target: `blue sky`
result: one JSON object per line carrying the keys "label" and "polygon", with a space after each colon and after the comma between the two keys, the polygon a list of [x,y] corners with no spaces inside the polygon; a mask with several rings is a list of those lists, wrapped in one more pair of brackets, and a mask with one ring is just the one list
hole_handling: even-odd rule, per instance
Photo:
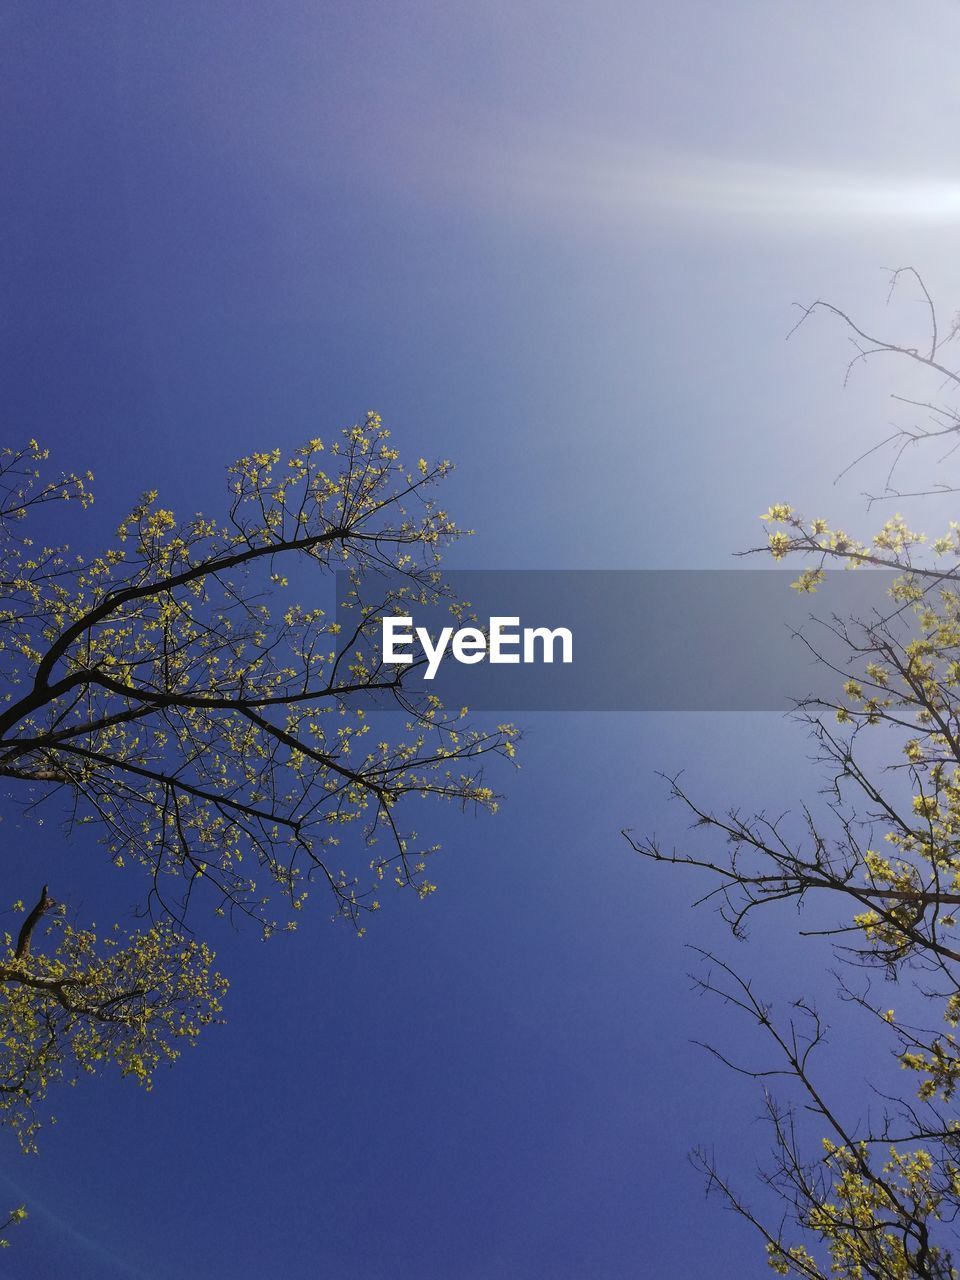
{"label": "blue sky", "polygon": [[[843,392],[844,340],[823,321],[784,343],[796,302],[824,295],[883,319],[887,267],[915,263],[952,311],[959,293],[960,169],[955,162],[957,8],[942,1],[913,12],[891,3],[462,4],[25,3],[0,5],[0,371],[7,442],[37,435],[64,466],[95,471],[97,503],[71,539],[96,548],[145,487],[186,513],[219,505],[224,463],[251,448],[291,446],[379,409],[406,456],[452,456],[448,506],[477,535],[451,553],[458,567],[720,567],[757,536],[757,514],[782,496],[864,527],[861,473],[833,488],[838,469],[888,429],[890,382],[862,377]],[[500,778],[508,800],[493,820],[435,813],[445,850],[431,902],[390,901],[362,943],[316,910],[295,939],[217,936],[233,984],[227,1022],[146,1096],[118,1081],[87,1082],[64,1098],[36,1161],[5,1144],[4,1177],[33,1214],[0,1266],[5,1278],[362,1277],[367,1280],[739,1276],[765,1272],[754,1238],[704,1196],[685,1152],[704,1139],[748,1182],[762,1145],[753,1090],[690,1047],[689,1040],[732,1035],[724,1018],[689,992],[685,942],[715,945],[794,994],[819,988],[822,955],[792,940],[793,917],[769,922],[738,950],[708,912],[689,909],[697,886],[637,862],[618,835],[621,827],[677,829],[654,771],[684,767],[705,798],[783,807],[816,786],[802,736],[776,716],[538,714],[527,719],[521,771]],[[83,842],[24,822],[14,801],[4,805],[10,901],[44,879],[82,913],[133,902],[138,888]],[[908,296],[890,322],[908,328],[916,313]]]}

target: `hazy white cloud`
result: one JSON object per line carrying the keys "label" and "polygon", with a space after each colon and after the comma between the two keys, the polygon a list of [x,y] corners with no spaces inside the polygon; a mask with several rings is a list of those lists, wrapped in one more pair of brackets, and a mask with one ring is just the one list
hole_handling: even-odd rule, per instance
{"label": "hazy white cloud", "polygon": [[805,167],[800,164],[688,154],[639,147],[603,140],[544,138],[511,142],[485,148],[476,176],[489,198],[540,217],[599,216],[616,220],[659,215],[727,224],[763,232],[825,231],[880,224],[954,225],[960,222],[960,178]]}

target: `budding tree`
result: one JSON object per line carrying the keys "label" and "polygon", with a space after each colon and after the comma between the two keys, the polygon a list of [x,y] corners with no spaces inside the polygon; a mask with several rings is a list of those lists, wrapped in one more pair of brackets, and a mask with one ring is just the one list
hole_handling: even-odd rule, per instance
{"label": "budding tree", "polygon": [[[954,1277],[960,1192],[960,1115],[955,1106],[960,1064],[955,1032],[960,1016],[960,524],[952,521],[928,539],[897,513],[863,541],[819,518],[808,519],[783,502],[766,511],[767,541],[754,550],[801,563],[795,587],[814,593],[829,566],[894,571],[887,604],[870,616],[824,619],[833,643],[829,651],[806,640],[836,674],[836,696],[800,701],[795,714],[813,737],[826,774],[825,802],[798,803],[796,812],[779,817],[705,808],[675,779],[671,789],[699,831],[690,846],[666,847],[654,839],[628,836],[637,852],[654,861],[704,869],[716,881],[708,892],[738,936],[756,911],[808,903],[805,921],[849,967],[838,972],[843,1009],[860,1011],[886,1038],[906,1089],[862,1094],[872,1104],[851,1115],[838,1098],[848,1092],[818,1066],[826,1034],[824,1016],[807,997],[794,998],[785,1014],[728,962],[706,954],[698,985],[759,1026],[773,1051],[770,1061],[752,1064],[713,1046],[720,1059],[762,1082],[775,1155],[763,1178],[783,1203],[769,1218],[732,1185],[705,1150],[694,1155],[713,1188],[761,1232],[773,1271],[820,1280],[828,1276],[943,1279]],[[960,374],[950,366],[958,324],[943,328],[920,276],[908,268],[894,273],[893,286],[911,281],[929,318],[929,330],[916,346],[874,337],[842,310],[821,301],[803,309],[801,323],[825,312],[843,324],[856,346],[851,367],[883,353],[931,376],[930,396],[903,402],[919,419],[881,442],[891,455],[884,486],[868,503],[916,501],[956,491],[944,476],[900,487],[904,458],[930,444],[949,457],[960,441]],[[900,982],[895,1010],[877,995],[871,967]]]}
{"label": "budding tree", "polygon": [[[449,600],[439,569],[441,551],[460,531],[431,495],[449,463],[402,465],[377,414],[328,445],[313,439],[284,459],[279,450],[250,454],[231,467],[225,515],[180,521],[149,492],[120,524],[114,545],[95,556],[72,555],[45,531],[60,524],[65,503],[82,510],[91,504],[90,475],[50,474],[47,454],[35,442],[0,455],[0,765],[11,800],[36,811],[53,805],[73,829],[92,826],[113,863],[140,869],[145,927],[99,935],[76,923],[47,886],[0,958],[0,1113],[31,1147],[41,1101],[51,1080],[111,1063],[148,1086],[155,1068],[218,1016],[225,984],[206,945],[187,934],[186,919],[202,897],[219,914],[251,919],[264,934],[293,926],[315,883],[334,913],[361,933],[391,883],[428,896],[427,858],[436,846],[422,841],[405,819],[407,797],[437,798],[494,810],[497,799],[483,777],[487,757],[514,755],[512,727],[477,728],[409,687],[417,666],[387,667],[376,648],[380,618],[418,601]],[[335,570],[347,575],[340,621],[317,602]]]}

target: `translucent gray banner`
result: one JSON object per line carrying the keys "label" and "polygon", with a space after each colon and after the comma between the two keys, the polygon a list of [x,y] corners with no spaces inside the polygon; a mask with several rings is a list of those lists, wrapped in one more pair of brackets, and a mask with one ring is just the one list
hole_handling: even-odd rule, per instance
{"label": "translucent gray banner", "polygon": [[[522,655],[524,628],[566,629],[572,637],[572,660],[563,663],[560,639],[553,641],[554,662],[542,661],[543,643],[535,637],[532,662],[460,661],[453,656],[452,636],[434,679],[425,679],[423,650],[416,637],[400,648],[420,662],[405,674],[405,687],[438,695],[445,705],[497,711],[574,710],[596,711],[647,710],[774,711],[789,709],[800,697],[836,697],[844,677],[817,660],[802,635],[822,653],[841,664],[847,655],[828,625],[834,617],[871,621],[897,612],[888,592],[895,575],[879,571],[829,571],[815,594],[800,593],[790,587],[799,571],[761,570],[475,570],[446,572],[442,577],[458,599],[468,602],[477,626],[487,629],[492,618],[513,619],[505,631],[518,637],[503,652]],[[409,606],[410,626],[395,624],[396,634],[423,627],[435,645],[443,627],[460,627],[444,604]],[[341,572],[337,585],[341,641],[356,624],[357,608],[343,608],[350,580]],[[362,598],[373,601],[396,579],[375,573],[361,583]],[[380,622],[367,633],[366,644],[381,645]],[[462,652],[480,648],[467,637]]]}

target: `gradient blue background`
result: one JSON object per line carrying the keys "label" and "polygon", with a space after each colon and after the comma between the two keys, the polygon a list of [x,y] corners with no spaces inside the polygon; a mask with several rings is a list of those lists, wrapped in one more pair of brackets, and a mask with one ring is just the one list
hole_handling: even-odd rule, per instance
{"label": "gradient blue background", "polygon": [[[447,504],[477,535],[452,553],[459,567],[717,567],[758,537],[757,513],[781,497],[864,526],[861,473],[832,488],[836,471],[888,428],[890,380],[862,378],[843,393],[844,339],[822,322],[785,344],[794,302],[825,294],[882,321],[887,267],[914,262],[951,307],[960,293],[956,62],[960,12],[944,0],[910,11],[887,0],[796,5],[680,3],[46,3],[0,3],[0,352],[5,442],[36,435],[65,467],[95,470],[97,505],[67,536],[95,549],[145,487],[185,513],[219,507],[224,462],[252,448],[289,447],[379,409],[406,455],[455,458]],[[7,1137],[0,1193],[32,1210],[0,1264],[2,1277],[443,1279],[740,1277],[767,1273],[750,1231],[704,1196],[685,1151],[705,1139],[749,1186],[764,1143],[754,1089],[689,1046],[692,1037],[735,1042],[741,1030],[689,991],[685,942],[716,946],[790,996],[822,987],[823,952],[795,940],[795,917],[769,918],[745,950],[732,944],[710,911],[689,909],[700,885],[637,861],[619,828],[678,829],[654,770],[683,768],[700,797],[784,808],[817,787],[802,736],[776,716],[540,715],[527,717],[521,771],[496,779],[509,798],[491,821],[437,811],[439,893],[427,904],[391,899],[363,942],[327,922],[322,902],[291,940],[215,935],[233,984],[227,1020],[148,1095],[109,1079],[66,1092],[37,1161],[21,1158]],[[84,916],[132,904],[139,886],[81,840],[24,820],[14,799],[4,803],[5,901],[30,896],[43,879]],[[835,1045],[837,1066],[859,1079],[866,1040]],[[891,321],[907,330],[920,314],[909,294]]]}

